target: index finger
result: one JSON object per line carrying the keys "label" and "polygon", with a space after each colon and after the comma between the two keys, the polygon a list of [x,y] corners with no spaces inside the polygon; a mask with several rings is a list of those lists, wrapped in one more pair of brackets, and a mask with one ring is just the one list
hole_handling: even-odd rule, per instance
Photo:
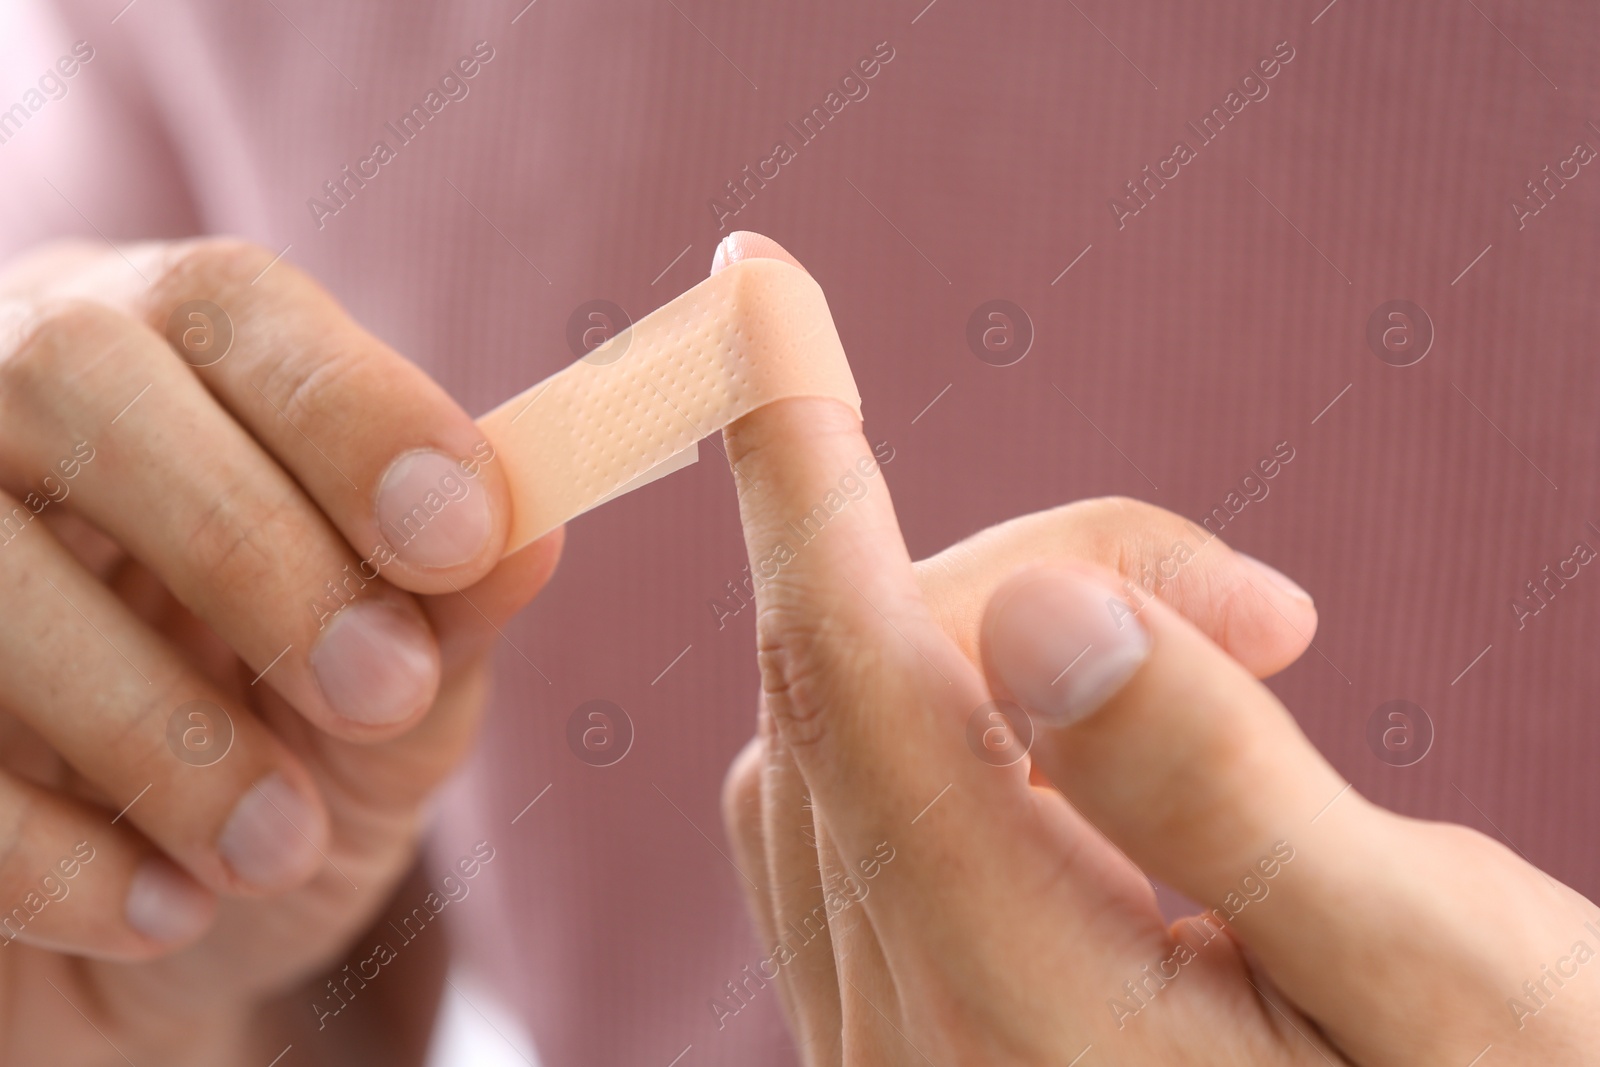
{"label": "index finger", "polygon": [[400,588],[423,593],[449,592],[477,582],[503,555],[509,516],[507,488],[490,446],[467,413],[427,374],[356,324],[319,284],[267,251],[235,240],[211,240],[134,246],[84,268],[76,261],[41,268],[55,278],[54,293],[83,295],[119,306],[163,335],[216,398],[302,486],[360,556]]}
{"label": "index finger", "polygon": [[[1048,911],[1053,929],[1075,949],[1071,960],[1016,943],[1030,962],[1023,984],[1040,970],[1069,965],[1095,974],[1095,963],[1164,937],[1157,911],[1136,906],[1147,887],[1057,795],[1029,788],[1025,741],[1012,735],[999,756],[979,739],[1024,726],[1025,717],[1002,718],[973,662],[933,619],[922,597],[885,482],[853,410],[836,400],[797,398],[769,403],[730,425],[724,435],[734,468],[755,590],[760,671],[768,711],[809,787],[819,827],[825,828],[845,868],[873,881],[861,899],[890,958],[909,954],[959,972],[989,965],[995,904]],[[1145,914],[1144,924],[1133,930],[1103,921],[1107,914]],[[748,235],[756,249],[794,261],[770,242]],[[719,251],[719,265],[748,250],[736,234],[733,257]]]}
{"label": "index finger", "polygon": [[[836,399],[799,397],[768,403],[729,425],[724,434],[740,495],[740,507],[757,599],[758,660],[767,705],[846,855],[865,855],[889,835],[904,840],[920,813],[950,788],[965,791],[969,811],[975,792],[1023,791],[1022,767],[1003,775],[974,759],[961,740],[960,723],[987,699],[979,674],[929,617],[882,473],[855,412]],[[767,238],[737,233],[719,251],[714,271],[748,255],[795,260]]]}

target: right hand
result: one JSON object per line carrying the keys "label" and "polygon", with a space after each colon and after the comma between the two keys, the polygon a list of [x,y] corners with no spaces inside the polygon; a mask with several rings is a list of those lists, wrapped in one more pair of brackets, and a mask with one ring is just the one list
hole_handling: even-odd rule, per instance
{"label": "right hand", "polygon": [[[0,1051],[0,1063],[117,1061],[107,1041],[137,1062],[223,1059],[262,1003],[320,975],[374,917],[414,861],[423,801],[468,750],[486,697],[487,654],[501,623],[539,591],[559,556],[560,532],[502,560],[510,508],[502,471],[470,417],[425,374],[353,323],[318,285],[269,253],[234,241],[205,241],[123,247],[50,246],[0,274],[0,640],[0,935]],[[188,301],[209,301],[211,308],[169,319]],[[232,724],[231,748],[208,751]]]}
{"label": "right hand", "polygon": [[[1216,616],[1189,621],[1160,599],[1126,598],[1120,576],[1058,554],[1048,539],[1036,539],[1040,559],[994,585],[978,627],[979,664],[928,597],[928,579],[909,562],[886,489],[880,484],[839,513],[755,593],[762,696],[758,737],[736,760],[725,790],[725,816],[763,948],[710,1004],[720,1027],[774,984],[809,1067],[953,1065],[1379,1067],[1600,1064],[1600,990],[1590,975],[1600,908],[1488,836],[1458,825],[1402,818],[1361,798],[1308,741],[1284,706],[1208,635]],[[867,450],[854,412],[830,399],[795,398],[753,412],[729,429],[728,456],[741,470],[741,507],[753,567]],[[1203,905],[1203,913],[1168,925],[1150,881],[1156,878]],[[1000,732],[1000,750],[978,739]],[[1213,576],[1229,578],[1225,554]]]}
{"label": "right hand", "polygon": [[[710,1005],[721,1026],[771,983],[783,1001],[807,1065],[1053,1064],[1361,1065],[1594,1064],[1600,1043],[1600,990],[1588,974],[1600,908],[1491,838],[1460,826],[1402,818],[1357,796],[1256,677],[1307,647],[1291,634],[1253,649],[1274,619],[1309,634],[1314,609],[1219,545],[1193,555],[1166,598],[1128,593],[1124,577],[1161,546],[1162,512],[1121,502],[1089,502],[986,530],[933,566],[912,564],[882,477],[795,548],[795,516],[807,515],[871,454],[855,412],[829,398],[788,398],[747,414],[726,430],[751,564],[780,557],[783,567],[755,589],[761,694],[758,737],[736,760],[725,789],[725,819],[764,949]],[[1168,926],[1151,887],[1153,877],[1204,905],[1206,914]],[[1000,701],[1032,741],[1026,749],[995,721]],[[1073,510],[1101,513],[1078,527]]]}

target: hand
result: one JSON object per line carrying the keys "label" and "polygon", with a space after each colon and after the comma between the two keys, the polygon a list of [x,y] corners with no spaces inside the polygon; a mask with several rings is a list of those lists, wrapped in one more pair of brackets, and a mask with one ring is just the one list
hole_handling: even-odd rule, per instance
{"label": "hand", "polygon": [[[1600,947],[1600,909],[1483,836],[1461,827],[1403,819],[1363,801],[1318,754],[1274,697],[1218,645],[1159,598],[1129,597],[1113,576],[1086,564],[1036,564],[997,584],[979,629],[980,668],[968,639],[950,635],[907,555],[882,485],[845,508],[757,594],[763,705],[761,738],[737,760],[727,787],[727,818],[768,955],[736,977],[723,1006],[730,1015],[776,983],[808,1064],[1351,1064],[1364,1066],[1600,1063],[1600,980],[1586,974]],[[751,559],[770,558],[791,516],[807,511],[867,449],[853,413],[832,402],[792,400],[759,410],[729,429],[728,454],[741,471],[741,505]],[[1026,707],[1009,721],[1034,734],[1028,759],[996,767],[970,739],[1000,700]],[[1167,927],[1148,879],[1154,876],[1200,902],[1207,911]]]}
{"label": "hand", "polygon": [[536,593],[557,561],[560,533],[502,560],[509,511],[503,475],[471,419],[428,377],[351,321],[315,283],[263,250],[224,240],[106,249],[62,245],[30,256],[0,277],[0,673],[0,928],[0,1012],[0,1063],[98,1062],[110,1042],[138,1062],[218,1061],[249,1027],[257,1007],[327,968],[383,905],[414,859],[421,802],[466,752],[485,701],[486,652],[499,624]]}

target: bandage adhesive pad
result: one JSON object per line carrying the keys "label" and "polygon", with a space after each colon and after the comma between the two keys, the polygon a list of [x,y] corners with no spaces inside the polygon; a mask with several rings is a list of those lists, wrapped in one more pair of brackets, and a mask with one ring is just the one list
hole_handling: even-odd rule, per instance
{"label": "bandage adhesive pad", "polygon": [[699,440],[762,406],[787,397],[833,397],[860,413],[860,398],[822,290],[806,272],[778,259],[749,259],[732,264],[636,322],[577,361],[481,417],[477,423],[505,467],[513,512],[506,552],[515,551],[589,509],[694,461]]}

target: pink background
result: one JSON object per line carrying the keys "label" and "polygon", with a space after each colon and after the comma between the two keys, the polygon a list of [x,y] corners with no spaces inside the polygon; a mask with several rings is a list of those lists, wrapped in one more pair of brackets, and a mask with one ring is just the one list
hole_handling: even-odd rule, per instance
{"label": "pink background", "polygon": [[[1510,201],[1581,141],[1600,148],[1600,11],[1584,0],[1439,2],[973,3],[564,2],[511,3],[230,3],[141,0],[112,23],[118,4],[62,2],[9,38],[3,107],[76,38],[92,41],[97,56],[0,151],[0,238],[8,249],[66,232],[128,237],[215,231],[248,235],[321,278],[357,316],[478,412],[565,364],[568,313],[596,297],[641,314],[702,278],[721,233],[708,203],[883,40],[895,57],[735,218],[779,238],[826,288],[864,396],[869,436],[895,448],[887,470],[912,550],[926,555],[994,521],[1080,497],[1120,492],[1200,519],[1283,440],[1296,457],[1223,531],[1228,541],[1288,571],[1319,600],[1317,648],[1272,684],[1354,785],[1394,809],[1483,828],[1590,896],[1600,895],[1596,624],[1600,622],[1600,577],[1583,572],[1519,632],[1509,601],[1582,540],[1599,549],[1595,410],[1600,167],[1590,163],[1522,230]],[[487,838],[499,850],[478,903],[461,907],[463,947],[525,1015],[549,1064],[666,1063],[692,1042],[684,1065],[773,1063],[785,1042],[772,989],[718,1033],[706,1002],[760,950],[749,935],[716,812],[722,770],[752,730],[754,671],[749,611],[719,631],[709,604],[744,565],[734,498],[719,456],[575,522],[557,579],[507,633],[550,682],[503,648],[494,714],[477,766],[444,814],[441,855]],[[320,231],[305,204],[481,39],[495,49],[463,100],[451,103]],[[1121,230],[1107,201],[1180,138],[1282,40],[1295,58]],[[606,770],[582,765],[565,745],[567,716],[597,696],[624,706],[638,733],[628,757]],[[964,340],[968,315],[991,297],[1025,308],[1038,334],[1025,360],[1003,369],[980,363]],[[1364,736],[1373,709],[1396,697],[1420,703],[1437,729],[1428,757],[1404,769],[1377,760]],[[1417,366],[1388,367],[1365,344],[1368,315],[1397,297],[1426,308],[1437,337]]]}

